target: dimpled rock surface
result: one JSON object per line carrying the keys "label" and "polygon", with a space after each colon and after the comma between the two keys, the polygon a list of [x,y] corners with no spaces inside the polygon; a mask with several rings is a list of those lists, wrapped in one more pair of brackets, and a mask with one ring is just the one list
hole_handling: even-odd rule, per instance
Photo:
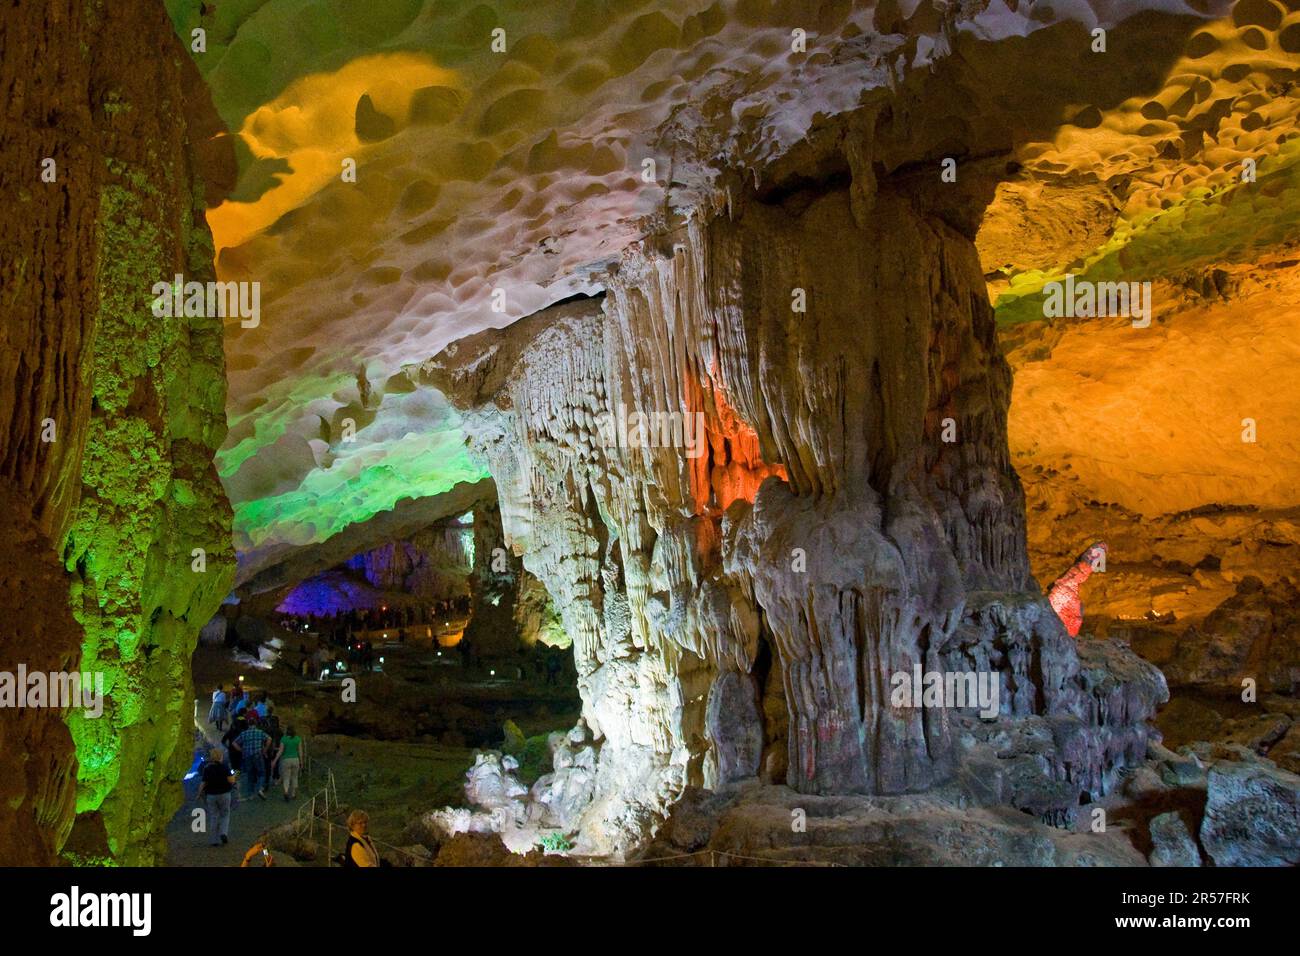
{"label": "dimpled rock surface", "polygon": [[[810,0],[673,0],[668,3],[375,0],[361,9],[322,0],[213,5],[167,0],[177,32],[206,31],[206,50],[192,54],[232,134],[240,162],[232,194],[210,213],[221,277],[262,282],[263,320],[255,329],[227,323],[231,431],[219,467],[234,504],[242,580],[279,548],[320,542],[408,497],[435,495],[483,473],[461,450],[457,417],[435,393],[414,394],[403,370],[470,332],[508,324],[568,295],[604,289],[603,267],[668,224],[725,200],[728,169],[753,177],[868,100],[908,133],[856,156],[859,188],[906,165],[997,158],[1001,181],[980,232],[979,249],[1006,327],[1041,317],[1041,285],[1070,268],[1097,277],[1168,278],[1224,260],[1249,262],[1294,235],[1296,14],[1269,0],[1036,5],[993,2],[848,4]],[[1148,468],[1123,496],[1150,505],[1154,482],[1199,502],[1214,484],[1244,490],[1262,473],[1288,504],[1299,457],[1286,389],[1269,403],[1268,453],[1248,462],[1234,455],[1227,427],[1192,436],[1178,410],[1205,399],[1207,382],[1154,375],[1156,356],[1203,347],[1158,330],[1141,339],[1107,328],[1073,339],[1018,392],[1013,449],[1028,464],[1060,465],[1082,424],[1057,413],[1063,388],[1172,392],[1135,425],[1176,480]],[[1100,441],[1082,477],[1111,485],[1133,436],[1101,415],[1108,402],[1091,402],[1087,430]],[[1221,360],[1239,369],[1281,368],[1296,343],[1288,322],[1277,322],[1283,348],[1260,349],[1239,326]],[[1076,362],[1115,369],[1104,377],[1069,381]],[[1214,381],[1214,402],[1240,419],[1230,386]],[[1246,157],[1258,165],[1259,188],[1241,188],[1240,167]],[[1129,375],[1115,354],[1130,354],[1153,374]],[[1097,27],[1106,30],[1106,51],[1093,50]],[[1215,469],[1187,469],[1210,453]]]}

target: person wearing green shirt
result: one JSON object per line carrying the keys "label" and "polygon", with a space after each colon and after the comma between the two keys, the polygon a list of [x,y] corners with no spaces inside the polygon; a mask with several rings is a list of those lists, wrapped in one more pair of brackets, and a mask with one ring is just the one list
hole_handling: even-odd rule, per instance
{"label": "person wearing green shirt", "polygon": [[294,798],[297,794],[301,761],[305,755],[303,739],[297,735],[294,727],[291,725],[286,728],[273,762],[273,766],[278,762],[285,801],[287,802]]}

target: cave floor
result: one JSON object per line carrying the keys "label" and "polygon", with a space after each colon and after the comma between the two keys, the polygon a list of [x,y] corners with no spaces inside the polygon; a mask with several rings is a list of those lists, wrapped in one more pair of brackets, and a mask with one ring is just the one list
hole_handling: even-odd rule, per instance
{"label": "cave floor", "polygon": [[[339,684],[304,681],[285,667],[257,671],[234,659],[226,647],[200,644],[193,658],[196,727],[211,743],[222,736],[206,719],[211,686],[231,686],[242,675],[249,691],[266,691],[283,723],[349,730],[305,735],[313,776],[304,775],[297,799],[286,804],[276,783],[265,799],[244,797],[232,808],[229,845],[210,848],[206,834],[191,833],[191,814],[197,803],[189,798],[167,826],[169,866],[238,866],[244,854],[264,831],[294,823],[301,805],[324,787],[328,771],[333,771],[340,811],[332,812],[336,844],[347,837],[340,824],[355,806],[369,812],[371,833],[381,846],[404,847],[414,842],[405,835],[411,823],[433,809],[465,803],[465,774],[474,761],[474,747],[500,745],[504,720],[512,720],[527,737],[568,728],[577,720],[578,700],[574,687],[547,686],[542,680],[494,678],[486,667],[463,673],[458,663],[437,659],[430,645],[388,648],[385,673],[358,675],[359,704],[346,709],[338,702]],[[278,853],[277,865],[314,865],[292,859],[288,853]],[[428,722],[449,727],[439,735]],[[325,852],[313,864],[325,865]]]}
{"label": "cave floor", "polygon": [[[351,807],[361,807],[370,814],[372,836],[383,845],[402,846],[409,842],[402,835],[411,821],[432,808],[463,802],[464,772],[473,761],[471,749],[382,741],[364,741],[337,735],[321,735],[308,742],[315,754],[311,780],[303,779],[297,799],[286,804],[277,785],[267,791],[267,799],[241,798],[232,809],[229,845],[215,848],[208,846],[206,834],[193,834],[190,829],[191,813],[196,804],[188,800],[167,826],[168,865],[181,867],[202,866],[238,866],[246,850],[267,830],[292,824],[306,801],[323,790],[328,769],[333,771],[340,810],[332,813],[335,852],[346,837],[341,825]],[[277,865],[313,865],[301,861],[294,863],[287,853],[278,853]],[[323,835],[324,827],[318,820],[316,830]],[[326,854],[314,864],[325,864]]]}

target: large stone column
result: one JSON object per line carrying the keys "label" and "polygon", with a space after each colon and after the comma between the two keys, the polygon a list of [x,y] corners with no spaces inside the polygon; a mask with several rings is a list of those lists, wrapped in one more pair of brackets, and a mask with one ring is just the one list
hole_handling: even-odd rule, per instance
{"label": "large stone column", "polygon": [[[96,140],[88,91],[90,67],[79,47],[92,41],[77,2],[21,3],[0,17],[0,100],[0,194],[7,198],[5,214],[0,220],[0,282],[5,343],[0,358],[0,494],[4,501],[3,585],[13,602],[40,596],[49,609],[9,609],[16,630],[0,642],[0,670],[13,674],[20,667],[61,670],[77,666],[82,636],[68,609],[68,580],[58,567],[54,541],[64,531],[81,489],[79,477],[90,401],[89,373],[78,362],[94,329],[96,202],[99,178],[95,151],[80,144]],[[0,864],[51,865],[67,837],[75,810],[75,762],[72,738],[60,711],[2,709],[0,717]],[[52,171],[53,182],[41,179],[45,170]]]}
{"label": "large stone column", "polygon": [[[55,587],[38,554],[24,573],[44,581],[49,633],[65,643],[29,654],[31,642],[6,642],[6,662],[103,674],[106,701],[98,719],[71,712],[62,731],[64,715],[55,709],[33,718],[17,740],[6,735],[3,760],[22,760],[21,739],[43,747],[23,771],[2,773],[27,817],[11,820],[17,835],[0,834],[0,846],[30,846],[33,860],[60,851],[72,862],[152,863],[163,859],[163,828],[181,800],[180,779],[190,760],[191,691],[188,665],[197,632],[227,592],[233,567],[228,506],[211,460],[225,433],[221,319],[159,319],[152,314],[152,286],[179,273],[198,282],[214,278],[196,154],[221,155],[212,135],[220,130],[201,83],[161,6],[134,3],[21,3],[2,18],[4,58],[0,83],[5,93],[4,193],[19,197],[15,214],[0,224],[7,341],[20,344],[1,359],[13,388],[0,403],[0,459],[31,543],[65,566],[61,586]],[[77,825],[68,840],[72,802],[65,797],[70,742],[75,745]],[[54,181],[42,180],[44,158],[53,159]],[[77,625],[66,628],[62,608],[70,608]]]}
{"label": "large stone column", "polygon": [[[584,819],[583,838],[591,849],[619,848],[636,839],[686,784],[713,786],[760,771],[801,791],[894,793],[927,788],[947,776],[955,762],[950,711],[891,707],[892,675],[949,668],[990,670],[998,676],[1004,715],[1048,714],[1061,721],[1061,737],[1080,740],[1054,769],[1100,790],[1134,743],[1127,735],[1101,745],[1085,729],[1103,708],[1089,709],[1075,649],[1028,574],[1022,492],[1008,459],[1005,424],[1011,377],[1000,353],[973,241],[974,214],[956,215],[915,194],[908,182],[835,176],[768,196],[733,197],[729,214],[684,226],[630,251],[608,278],[608,297],[556,305],[505,330],[474,335],[426,364],[426,376],[464,410],[472,445],[488,462],[500,491],[505,535],[552,594],[574,643],[585,717],[602,743],[596,800]],[[1139,704],[1122,718],[1144,740],[1146,711]]]}

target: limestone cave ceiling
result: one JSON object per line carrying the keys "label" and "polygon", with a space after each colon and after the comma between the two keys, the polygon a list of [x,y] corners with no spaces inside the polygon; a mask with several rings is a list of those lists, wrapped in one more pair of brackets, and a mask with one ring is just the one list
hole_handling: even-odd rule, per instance
{"label": "limestone cave ceiling", "polygon": [[[729,2],[437,2],[433,0],[167,0],[175,30],[188,45],[201,27],[205,48],[192,54],[229,132],[209,143],[209,213],[219,278],[261,283],[261,322],[251,329],[226,319],[229,435],[217,463],[232,502],[241,580],[409,500],[442,494],[487,475],[466,450],[458,413],[414,369],[462,337],[506,325],[577,293],[600,293],[627,246],[698,214],[725,209],[731,190],[751,186],[775,196],[810,177],[931,177],[940,196],[944,159],[956,160],[960,190],[988,189],[977,242],[1015,382],[1010,435],[1015,464],[1027,483],[1036,561],[1071,557],[1098,527],[1113,532],[1209,507],[1254,509],[1241,523],[1295,546],[1300,438],[1296,297],[1300,289],[1300,139],[1296,135],[1300,2],[1082,2]],[[1153,322],[1140,329],[1124,317],[1044,319],[1043,286],[1065,278],[1152,282]],[[1232,518],[1198,515],[1199,529],[1241,540]],[[870,156],[843,147],[847,129],[869,144]],[[1246,418],[1257,423],[1257,441],[1241,441]],[[847,172],[827,158],[849,152]]]}

